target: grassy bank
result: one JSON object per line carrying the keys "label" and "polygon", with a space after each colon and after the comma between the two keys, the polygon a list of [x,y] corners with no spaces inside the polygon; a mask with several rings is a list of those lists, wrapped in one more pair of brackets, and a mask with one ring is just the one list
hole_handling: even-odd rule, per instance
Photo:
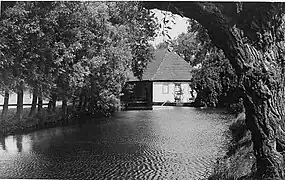
{"label": "grassy bank", "polygon": [[244,118],[239,117],[231,123],[228,130],[227,134],[230,139],[229,143],[227,146],[227,151],[226,155],[222,158],[218,159],[216,165],[214,169],[214,173],[209,177],[209,180],[248,180],[252,179],[252,176],[255,171],[254,166],[255,161],[255,157],[253,153],[253,149],[250,131],[246,127]]}
{"label": "grassy bank", "polygon": [[61,114],[61,109],[56,109],[56,111],[54,112],[49,112],[48,113],[47,108],[43,108],[42,112],[37,114],[32,117],[29,117],[30,108],[24,108],[23,117],[21,121],[20,122],[16,121],[15,116],[16,112],[16,108],[10,108],[8,112],[8,117],[4,121],[0,116],[0,137],[4,137],[9,135],[25,133],[41,129],[53,127],[61,125],[65,125],[68,123],[73,123],[76,116],[76,114],[71,110],[67,111],[69,112],[67,120],[63,120],[63,118]]}

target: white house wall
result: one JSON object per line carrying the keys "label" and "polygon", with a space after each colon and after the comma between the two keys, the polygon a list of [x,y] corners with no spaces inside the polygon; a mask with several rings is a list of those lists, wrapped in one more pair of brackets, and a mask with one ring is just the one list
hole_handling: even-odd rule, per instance
{"label": "white house wall", "polygon": [[[175,86],[174,82],[153,82],[153,102],[175,102],[174,96]],[[191,90],[189,86],[189,82],[178,82],[181,83],[181,88],[183,92],[182,99],[181,97],[181,102],[189,102],[189,99],[193,98],[190,92]],[[163,86],[168,84],[168,93],[163,93]]]}
{"label": "white house wall", "polygon": [[[32,102],[32,94],[30,92],[26,91],[24,91],[23,103],[26,104],[31,104]],[[12,104],[17,104],[17,94],[15,93],[10,93],[9,96],[9,102],[7,103]],[[3,94],[0,94],[0,103],[2,106],[4,102],[4,98]],[[47,103],[49,102],[48,99],[43,99],[43,103]],[[62,104],[62,102],[58,101],[56,103],[57,106]],[[16,106],[11,106],[8,108],[16,108]]]}

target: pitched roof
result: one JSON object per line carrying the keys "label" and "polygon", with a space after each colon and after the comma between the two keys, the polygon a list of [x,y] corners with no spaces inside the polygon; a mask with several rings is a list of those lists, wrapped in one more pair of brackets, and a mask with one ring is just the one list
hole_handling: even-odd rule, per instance
{"label": "pitched roof", "polygon": [[[174,81],[183,81],[183,80],[187,81],[191,79],[192,77],[190,72],[192,67],[182,58],[177,54],[173,52],[171,52],[167,49],[158,49],[155,53],[154,58],[148,65],[142,76],[142,80],[155,81],[163,81],[167,80]],[[132,75],[132,76],[129,81],[138,81],[138,79]]]}

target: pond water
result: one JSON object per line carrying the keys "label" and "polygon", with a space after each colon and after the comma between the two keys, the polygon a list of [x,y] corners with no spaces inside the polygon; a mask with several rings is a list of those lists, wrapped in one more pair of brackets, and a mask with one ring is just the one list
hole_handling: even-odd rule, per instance
{"label": "pond water", "polygon": [[11,136],[0,139],[0,178],[27,178],[70,179],[179,179],[202,179],[208,176],[212,170],[217,157],[225,155],[221,145],[226,141],[223,133],[226,129],[227,123],[231,117],[222,111],[207,109],[198,109],[186,107],[168,107],[158,108],[158,107],[151,111],[124,111],[116,113],[112,118],[96,123],[89,122],[82,125],[71,126],[67,127],[60,127],[37,131],[29,134]]}

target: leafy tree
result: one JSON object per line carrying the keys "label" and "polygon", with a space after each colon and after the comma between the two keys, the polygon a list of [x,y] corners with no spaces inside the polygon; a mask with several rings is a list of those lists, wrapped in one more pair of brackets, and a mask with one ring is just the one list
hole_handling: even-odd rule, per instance
{"label": "leafy tree", "polygon": [[98,113],[108,114],[116,109],[118,105],[118,97],[127,79],[127,70],[131,68],[136,76],[140,77],[147,63],[152,57],[153,50],[147,41],[154,36],[155,24],[146,10],[141,8],[137,2],[108,2],[104,3],[100,2],[100,6],[96,5],[92,6],[92,13],[100,11],[101,14],[105,14],[101,18],[108,22],[104,27],[103,42],[106,42],[95,53],[93,48],[89,55],[92,57],[92,64],[89,68],[91,72],[90,80],[88,81],[91,88],[87,91],[91,100],[89,104],[89,110]]}
{"label": "leafy tree", "polygon": [[[196,32],[190,31],[188,33],[184,33],[180,34],[177,38],[173,40],[172,47],[173,45],[173,50],[193,66],[197,65],[197,64],[201,63],[202,59],[204,59],[207,52],[208,49],[209,51],[209,48],[203,46],[201,43],[205,43],[203,41],[201,42],[197,37],[199,33],[200,32]],[[198,56],[200,55],[203,55],[203,57]]]}
{"label": "leafy tree", "polygon": [[142,7],[142,5],[138,2],[108,2],[107,4],[110,10],[111,8],[110,17],[110,22],[115,25],[122,25],[126,26],[126,30],[128,33],[128,37],[127,37],[129,45],[130,45],[133,56],[132,63],[132,69],[136,77],[141,78],[143,72],[146,67],[148,62],[152,59],[152,56],[154,51],[153,47],[148,42],[153,39],[156,35],[156,30],[158,29],[157,24],[154,20],[154,14],[148,10]]}
{"label": "leafy tree", "polygon": [[[10,8],[9,11],[5,11],[5,14],[2,14],[1,19],[2,33],[5,44],[4,48],[1,50],[4,55],[3,62],[2,60],[3,68],[7,67],[7,70],[4,70],[4,77],[8,70],[11,72],[13,79],[13,83],[15,83],[15,86],[13,86],[18,95],[17,104],[17,110],[16,117],[19,122],[22,116],[23,108],[23,90],[25,85],[24,80],[24,72],[27,71],[26,66],[29,60],[26,57],[26,50],[28,47],[26,43],[25,43],[27,36],[30,32],[23,24],[27,21],[26,17],[27,13],[22,6],[15,6],[14,8]],[[4,83],[7,84],[7,79],[4,78]]]}
{"label": "leafy tree", "polygon": [[234,103],[232,99],[237,100],[238,98],[233,96],[229,98],[230,95],[238,93],[233,93],[237,85],[236,81],[236,77],[232,68],[228,60],[224,56],[223,52],[213,45],[207,33],[207,30],[196,21],[192,19],[189,19],[188,33],[181,33],[178,37],[171,41],[171,45],[174,51],[182,57],[194,67],[191,71],[193,77],[190,84],[191,88],[197,92],[197,97],[195,100],[195,104],[198,106],[209,106],[214,107],[219,106],[223,106],[227,104]]}
{"label": "leafy tree", "polygon": [[55,107],[55,102],[57,98],[63,101],[62,106],[63,118],[67,113],[67,104],[69,100],[74,101],[79,96],[79,109],[85,109],[92,113],[99,113],[108,114],[117,107],[119,94],[127,78],[126,72],[131,68],[139,78],[152,55],[152,49],[148,42],[155,34],[156,25],[148,11],[136,2],[16,2],[13,6],[8,7],[1,18],[1,29],[3,42],[1,42],[1,54],[3,58],[3,64],[2,69],[7,69],[7,73],[11,73],[12,82],[3,79],[0,83],[5,84],[4,89],[19,91],[19,113],[16,114],[21,116],[23,88],[28,88],[33,94],[32,106],[30,116],[35,115],[36,104],[38,98],[38,111],[41,111],[43,98],[50,98],[49,111]]}
{"label": "leafy tree", "polygon": [[224,56],[223,52],[222,52],[216,48],[212,48],[214,52],[210,52],[201,63],[199,68],[194,68],[192,71],[193,75],[193,79],[191,81],[190,86],[197,91],[197,99],[196,97],[195,102],[198,106],[202,105],[210,107],[224,106],[228,106],[233,103],[239,99],[239,95],[236,89],[237,85],[237,79],[235,74],[228,60]]}

